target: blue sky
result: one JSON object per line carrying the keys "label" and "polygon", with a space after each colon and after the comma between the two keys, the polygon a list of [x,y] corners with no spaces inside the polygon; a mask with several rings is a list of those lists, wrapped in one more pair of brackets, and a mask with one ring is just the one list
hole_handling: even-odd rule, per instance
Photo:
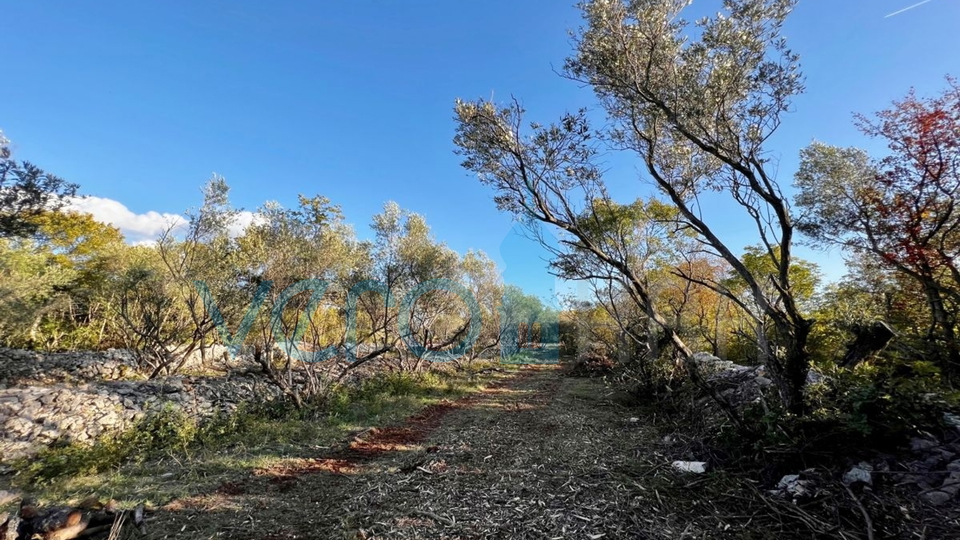
{"label": "blue sky", "polygon": [[[269,199],[292,205],[298,193],[325,195],[340,205],[362,236],[371,217],[389,199],[426,216],[437,236],[459,251],[481,248],[500,261],[509,280],[543,296],[554,284],[544,271],[543,254],[531,242],[510,237],[511,219],[495,211],[490,192],[461,169],[452,148],[454,98],[520,98],[533,118],[549,122],[565,110],[594,105],[590,92],[555,75],[571,48],[567,31],[579,25],[579,12],[567,2],[536,0],[462,2],[358,0],[350,2],[167,1],[157,2],[51,0],[38,2],[0,0],[0,49],[3,55],[4,82],[0,86],[0,127],[13,142],[14,154],[81,185],[83,193],[103,198],[103,212],[129,228],[146,230],[164,214],[178,214],[198,202],[198,187],[216,170],[232,184],[234,203],[252,211]],[[800,149],[815,138],[834,144],[867,146],[850,122],[853,111],[878,111],[913,86],[926,95],[942,88],[945,74],[960,75],[960,0],[935,0],[893,17],[885,16],[920,0],[801,0],[785,31],[793,49],[801,55],[808,87],[773,143],[781,182],[789,185]],[[629,200],[648,192],[631,160],[611,155],[610,183],[616,196]],[[834,279],[843,273],[839,253],[803,252]],[[734,246],[754,243],[733,220],[723,228]],[[695,0],[692,10],[700,14],[718,10],[719,2]]]}

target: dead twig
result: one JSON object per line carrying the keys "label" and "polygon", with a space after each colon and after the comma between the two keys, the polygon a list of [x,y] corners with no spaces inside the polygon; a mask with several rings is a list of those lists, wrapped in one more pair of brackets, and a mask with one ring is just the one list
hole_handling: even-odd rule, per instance
{"label": "dead twig", "polygon": [[855,495],[848,485],[843,487],[857,505],[864,519],[866,530],[868,540],[874,540],[873,522],[868,512],[859,499]]}
{"label": "dead twig", "polygon": [[425,511],[419,510],[411,511],[411,515],[414,515],[427,518],[444,524],[448,526],[454,526],[455,524],[454,520],[436,514],[432,512]]}

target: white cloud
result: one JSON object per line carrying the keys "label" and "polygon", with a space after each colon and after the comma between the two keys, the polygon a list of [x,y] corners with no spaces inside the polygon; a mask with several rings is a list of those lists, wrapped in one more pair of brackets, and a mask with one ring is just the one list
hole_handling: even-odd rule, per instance
{"label": "white cloud", "polygon": [[[90,214],[97,220],[118,227],[129,243],[136,245],[152,245],[162,233],[172,227],[182,227],[187,223],[187,219],[179,214],[150,211],[140,214],[133,212],[122,203],[112,199],[94,196],[88,196],[81,198],[74,198],[67,205],[67,209]],[[259,215],[249,211],[240,211],[234,223],[229,228],[230,236],[236,237],[242,234],[249,225],[259,222]]]}
{"label": "white cloud", "polygon": [[87,196],[82,198],[75,198],[68,203],[68,208],[80,212],[91,214],[96,220],[116,226],[124,235],[128,242],[135,244],[149,243],[157,239],[160,234],[173,226],[181,226],[187,222],[183,215],[150,211],[140,214],[135,213],[118,201],[95,196]]}
{"label": "white cloud", "polygon": [[253,224],[259,224],[263,222],[261,215],[248,211],[239,211],[235,220],[229,227],[229,233],[231,237],[237,237],[243,234],[247,227]]}

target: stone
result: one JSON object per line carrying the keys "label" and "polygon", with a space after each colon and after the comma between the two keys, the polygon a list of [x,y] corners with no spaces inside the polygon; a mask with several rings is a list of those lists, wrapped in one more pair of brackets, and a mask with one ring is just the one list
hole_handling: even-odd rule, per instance
{"label": "stone", "polygon": [[937,491],[931,491],[921,494],[921,498],[927,503],[933,506],[939,506],[944,504],[953,499],[954,495],[943,491],[935,490]]}
{"label": "stone", "polygon": [[698,352],[693,355],[693,360],[697,363],[705,367],[710,367],[719,370],[732,370],[736,365],[734,362],[723,360],[715,356],[705,352]]}
{"label": "stone", "polygon": [[788,495],[794,499],[801,499],[812,498],[816,493],[816,485],[813,481],[801,479],[800,475],[795,474],[791,475],[785,475],[778,483],[777,488],[780,492]]}
{"label": "stone", "polygon": [[162,390],[163,392],[168,394],[179,393],[183,391],[184,389],[183,381],[179,379],[172,379],[164,383]]}
{"label": "stone", "polygon": [[[269,398],[279,396],[279,391],[269,385],[254,385],[249,382],[258,380],[255,375],[230,377],[171,377],[167,379],[148,381],[138,374],[135,355],[122,351],[41,354],[0,348],[0,468],[18,459],[33,455],[46,444],[60,438],[85,443],[104,433],[126,429],[147,414],[171,405],[191,416],[206,418],[235,408],[237,404],[258,396]],[[16,380],[16,385],[6,384],[10,380]]]}
{"label": "stone", "polygon": [[951,472],[940,487],[940,490],[950,494],[955,495],[960,489],[960,472]]}
{"label": "stone", "polygon": [[872,476],[873,467],[867,463],[861,462],[861,463],[853,467],[844,474],[842,480],[843,484],[849,486],[860,484],[863,484],[871,486],[873,485]]}
{"label": "stone", "polygon": [[915,452],[921,452],[933,449],[938,445],[937,441],[927,438],[913,438],[910,442],[910,449]]}
{"label": "stone", "polygon": [[6,529],[4,536],[4,540],[16,540],[19,531],[21,527],[21,517],[15,513],[4,519],[4,527],[0,527],[0,530]]}
{"label": "stone", "polygon": [[0,507],[5,506],[18,500],[22,497],[22,494],[16,491],[0,490]]}
{"label": "stone", "polygon": [[793,475],[786,475],[782,477],[777,486],[778,489],[785,489],[799,480],[800,476],[795,474]]}
{"label": "stone", "polygon": [[707,472],[708,467],[706,462],[694,461],[675,461],[671,464],[674,469],[684,473],[702,474]]}
{"label": "stone", "polygon": [[929,455],[924,459],[921,462],[926,470],[932,470],[939,469],[942,461],[943,461],[941,455],[937,452]]}

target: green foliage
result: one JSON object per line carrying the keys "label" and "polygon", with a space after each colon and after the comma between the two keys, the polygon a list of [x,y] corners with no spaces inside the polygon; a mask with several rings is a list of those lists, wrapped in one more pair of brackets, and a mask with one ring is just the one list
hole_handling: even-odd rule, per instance
{"label": "green foliage", "polygon": [[881,309],[877,309],[876,297],[857,284],[845,282],[828,285],[822,295],[821,301],[814,315],[819,324],[815,327],[811,335],[811,350],[814,359],[821,362],[834,361],[843,355],[846,346],[853,337],[849,330],[855,325],[865,325],[884,318]]}
{"label": "green foliage", "polygon": [[0,319],[0,342],[6,346],[27,346],[36,339],[38,327],[44,316],[63,304],[64,296],[60,291],[69,286],[76,277],[76,273],[57,264],[51,264],[46,254],[37,251],[31,246],[0,239],[0,311],[3,315]]}
{"label": "green foliage", "polygon": [[[777,262],[782,256],[780,247],[776,246],[769,250],[762,246],[747,246],[740,260],[751,274],[757,277],[763,287],[769,289],[765,292],[771,297],[776,293],[771,284],[773,277],[778,271]],[[817,264],[796,257],[788,270],[793,295],[796,302],[805,309],[810,309],[822,276]],[[730,279],[730,288],[735,289],[744,289],[746,285],[742,278],[733,272]]]}
{"label": "green foliage", "polygon": [[[548,126],[534,122],[525,130],[523,108],[516,103],[505,108],[485,100],[456,102],[457,129],[454,139],[465,166],[495,191],[494,203],[527,224],[547,224],[560,233],[561,250],[540,242],[556,256],[553,265],[562,277],[621,286],[637,309],[652,321],[647,337],[662,332],[686,359],[693,355],[680,319],[657,305],[658,291],[648,284],[648,266],[672,239],[688,236],[700,244],[685,254],[708,251],[723,259],[747,285],[747,295],[761,317],[777,328],[769,340],[757,340],[761,355],[792,411],[802,410],[803,377],[809,366],[806,342],[810,325],[794,292],[792,246],[794,231],[789,205],[769,168],[767,144],[793,100],[803,89],[798,56],[789,50],[780,31],[795,2],[791,0],[757,0],[723,3],[723,12],[688,23],[683,12],[690,2],[596,0],[580,3],[586,24],[574,35],[575,51],[565,64],[566,75],[591,87],[608,113],[608,125],[597,133],[582,110]],[[778,246],[779,256],[769,253],[775,272],[752,272],[703,216],[708,213],[702,204],[710,191],[723,192],[740,208],[765,246]],[[595,139],[612,141],[615,147],[633,151],[667,204],[619,203],[611,200]],[[718,331],[689,333],[719,349]],[[658,357],[662,347],[648,346],[652,357]],[[703,316],[722,313],[721,309],[703,310]],[[669,226],[657,227],[663,219]]]}
{"label": "green foliage", "polygon": [[797,458],[810,465],[808,459],[829,461],[835,456],[849,456],[866,449],[873,451],[894,451],[910,438],[924,432],[935,432],[941,429],[943,413],[954,410],[960,405],[960,393],[944,391],[939,369],[931,362],[914,362],[885,358],[869,363],[862,363],[853,369],[841,368],[830,362],[818,363],[815,369],[823,378],[807,387],[806,402],[809,412],[803,416],[785,415],[775,403],[750,405],[744,412],[743,418],[752,429],[750,434],[728,432],[720,434],[719,442],[730,451],[742,456],[756,457],[758,452],[775,461]]}
{"label": "green foliage", "polygon": [[353,387],[338,387],[326,399],[326,415],[332,421],[343,422],[371,416],[379,416],[400,402],[414,400],[455,397],[470,389],[472,385],[455,376],[442,372],[428,372],[417,373],[405,372],[382,373],[374,376]]}
{"label": "green foliage", "polygon": [[957,395],[944,392],[939,369],[933,363],[918,361],[901,361],[885,358],[875,362],[862,364],[851,370],[839,368],[830,362],[819,366],[826,378],[809,389],[808,398],[812,410],[810,422],[833,423],[859,437],[886,445],[940,425],[942,414],[957,405]]}
{"label": "green foliage", "polygon": [[883,321],[892,327],[897,334],[893,348],[897,348],[899,356],[905,356],[905,351],[915,351],[908,355],[914,360],[932,360],[937,354],[924,354],[930,349],[926,334],[929,330],[929,316],[922,291],[915,281],[904,275],[883,267],[870,257],[862,255],[848,263],[849,272],[841,281],[827,286],[818,295],[812,317],[818,321],[811,334],[810,347],[813,358],[820,363],[834,361],[843,356],[856,330],[869,327],[878,321]]}
{"label": "green foliage", "polygon": [[549,308],[537,296],[524,293],[519,287],[512,285],[506,285],[503,290],[503,296],[500,308],[502,319],[505,325],[514,326],[520,323],[532,324],[542,319],[547,320]]}
{"label": "green foliage", "polygon": [[[913,362],[884,358],[859,365],[855,369],[840,368],[831,362],[818,363],[813,369],[822,376],[821,380],[808,386],[805,398],[808,412],[802,416],[786,414],[778,402],[770,397],[743,408],[742,417],[749,428],[747,432],[707,423],[701,436],[703,440],[713,442],[729,462],[738,461],[749,470],[755,470],[759,464],[772,474],[772,480],[799,469],[820,466],[835,467],[838,458],[846,460],[862,453],[899,452],[910,438],[926,433],[939,433],[943,428],[943,413],[956,411],[960,403],[960,394],[944,390],[939,369],[932,362]],[[702,411],[682,409],[696,422]]]}
{"label": "green foliage", "polygon": [[51,210],[56,211],[65,206],[71,197],[75,196],[78,186],[46,172],[29,162],[9,159],[9,151],[4,144],[5,139],[0,134],[0,238],[28,237],[37,231],[38,225],[31,219]]}
{"label": "green foliage", "polygon": [[420,395],[439,384],[439,377],[432,373],[413,374],[408,372],[397,372],[399,373],[384,374],[373,377],[363,382],[354,392],[353,399],[374,399],[378,396]]}
{"label": "green foliage", "polygon": [[805,211],[798,225],[809,235],[825,245],[841,246],[871,259],[874,264],[896,272],[903,281],[912,281],[927,306],[927,326],[919,332],[910,332],[927,341],[923,356],[936,360],[946,376],[956,378],[960,363],[957,328],[960,317],[960,270],[956,255],[960,240],[960,219],[955,209],[960,183],[960,87],[956,80],[948,77],[948,87],[941,95],[924,99],[911,92],[888,109],[877,113],[873,119],[859,114],[855,123],[863,134],[887,145],[886,156],[873,158],[864,150],[813,143],[801,153],[801,165],[796,177],[798,207]]}

